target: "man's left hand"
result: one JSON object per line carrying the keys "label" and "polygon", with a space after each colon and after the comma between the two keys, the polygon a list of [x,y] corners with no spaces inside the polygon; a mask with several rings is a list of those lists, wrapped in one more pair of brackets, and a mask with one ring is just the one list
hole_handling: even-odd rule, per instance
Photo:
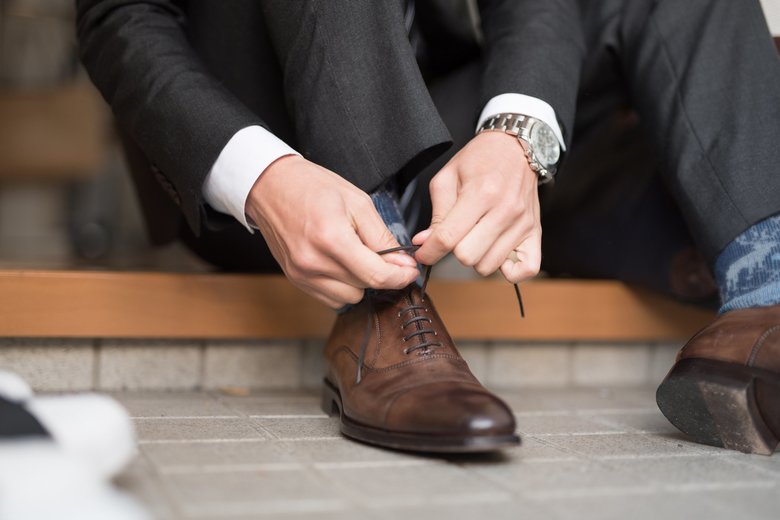
{"label": "man's left hand", "polygon": [[[483,276],[487,276],[499,269],[507,280],[516,283],[535,276],[539,271],[541,260],[541,230],[537,175],[530,167],[522,147],[515,137],[501,132],[484,132],[477,135],[446,164],[431,180],[430,189],[433,210],[431,226],[414,237],[413,244],[421,246],[416,253],[416,259],[425,265],[432,265],[451,251],[463,265],[472,267]],[[517,261],[507,258],[512,251],[516,251]]]}

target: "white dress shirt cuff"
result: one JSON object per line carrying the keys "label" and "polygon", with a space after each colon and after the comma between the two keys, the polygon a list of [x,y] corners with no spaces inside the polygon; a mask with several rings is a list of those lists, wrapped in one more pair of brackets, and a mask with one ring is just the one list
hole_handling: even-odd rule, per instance
{"label": "white dress shirt cuff", "polygon": [[491,98],[485,106],[481,113],[477,127],[477,131],[490,118],[497,115],[507,113],[527,115],[542,121],[548,125],[552,129],[560,144],[563,151],[567,150],[566,149],[561,129],[552,106],[540,99],[522,94],[516,93],[506,93]]}
{"label": "white dress shirt cuff", "polygon": [[252,228],[247,221],[245,206],[250,190],[267,167],[281,157],[288,155],[301,155],[265,128],[258,126],[251,126],[239,130],[229,141],[216,160],[203,185],[203,195],[207,203],[217,211],[231,215],[235,218],[251,232]]}

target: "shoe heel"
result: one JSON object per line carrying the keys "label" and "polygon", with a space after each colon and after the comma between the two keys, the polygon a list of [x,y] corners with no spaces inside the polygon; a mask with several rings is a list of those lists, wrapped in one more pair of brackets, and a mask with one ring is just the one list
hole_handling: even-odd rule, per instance
{"label": "shoe heel", "polygon": [[337,391],[329,381],[326,378],[323,382],[323,385],[321,395],[321,408],[324,413],[329,416],[340,415],[341,405],[341,401]]}
{"label": "shoe heel", "polygon": [[770,455],[776,450],[780,433],[775,424],[767,424],[764,414],[779,422],[780,407],[771,396],[777,396],[778,388],[775,383],[762,380],[748,367],[740,367],[727,363],[698,359],[686,359],[676,364],[659,387],[656,396],[657,403],[661,411],[674,426],[701,443],[747,453]]}

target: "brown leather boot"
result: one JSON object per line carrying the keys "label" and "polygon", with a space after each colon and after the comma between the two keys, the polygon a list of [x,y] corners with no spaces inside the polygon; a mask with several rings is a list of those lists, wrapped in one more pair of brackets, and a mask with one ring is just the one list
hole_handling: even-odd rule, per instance
{"label": "brown leather boot", "polygon": [[360,441],[391,448],[415,451],[452,453],[490,451],[519,444],[513,414],[507,405],[480,384],[459,354],[432,304],[415,283],[403,290],[370,292],[359,305],[338,317],[325,349],[328,372],[324,382],[323,410],[330,415],[339,413],[342,434]]}
{"label": "brown leather boot", "polygon": [[675,426],[701,443],[745,452],[770,455],[774,452],[780,438],[780,304],[769,307],[738,310],[725,313],[693,337],[679,353],[675,364],[657,391],[657,403],[662,412]]}

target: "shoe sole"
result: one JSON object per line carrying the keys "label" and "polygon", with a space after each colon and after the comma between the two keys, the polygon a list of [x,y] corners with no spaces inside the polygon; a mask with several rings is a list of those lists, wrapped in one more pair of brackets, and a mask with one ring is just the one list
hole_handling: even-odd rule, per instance
{"label": "shoe sole", "polygon": [[731,363],[702,359],[686,359],[676,363],[657,390],[656,401],[661,411],[674,426],[700,443],[747,453],[771,455],[777,447],[780,436],[780,376],[771,372]]}
{"label": "shoe sole", "polygon": [[343,413],[342,401],[338,389],[326,379],[323,384],[322,401],[322,410],[329,416],[338,415],[340,420],[340,430],[343,435],[352,439],[365,443],[391,449],[415,452],[447,454],[478,453],[492,452],[520,445],[520,438],[516,435],[455,437],[404,433],[384,430],[361,424],[351,420]]}

